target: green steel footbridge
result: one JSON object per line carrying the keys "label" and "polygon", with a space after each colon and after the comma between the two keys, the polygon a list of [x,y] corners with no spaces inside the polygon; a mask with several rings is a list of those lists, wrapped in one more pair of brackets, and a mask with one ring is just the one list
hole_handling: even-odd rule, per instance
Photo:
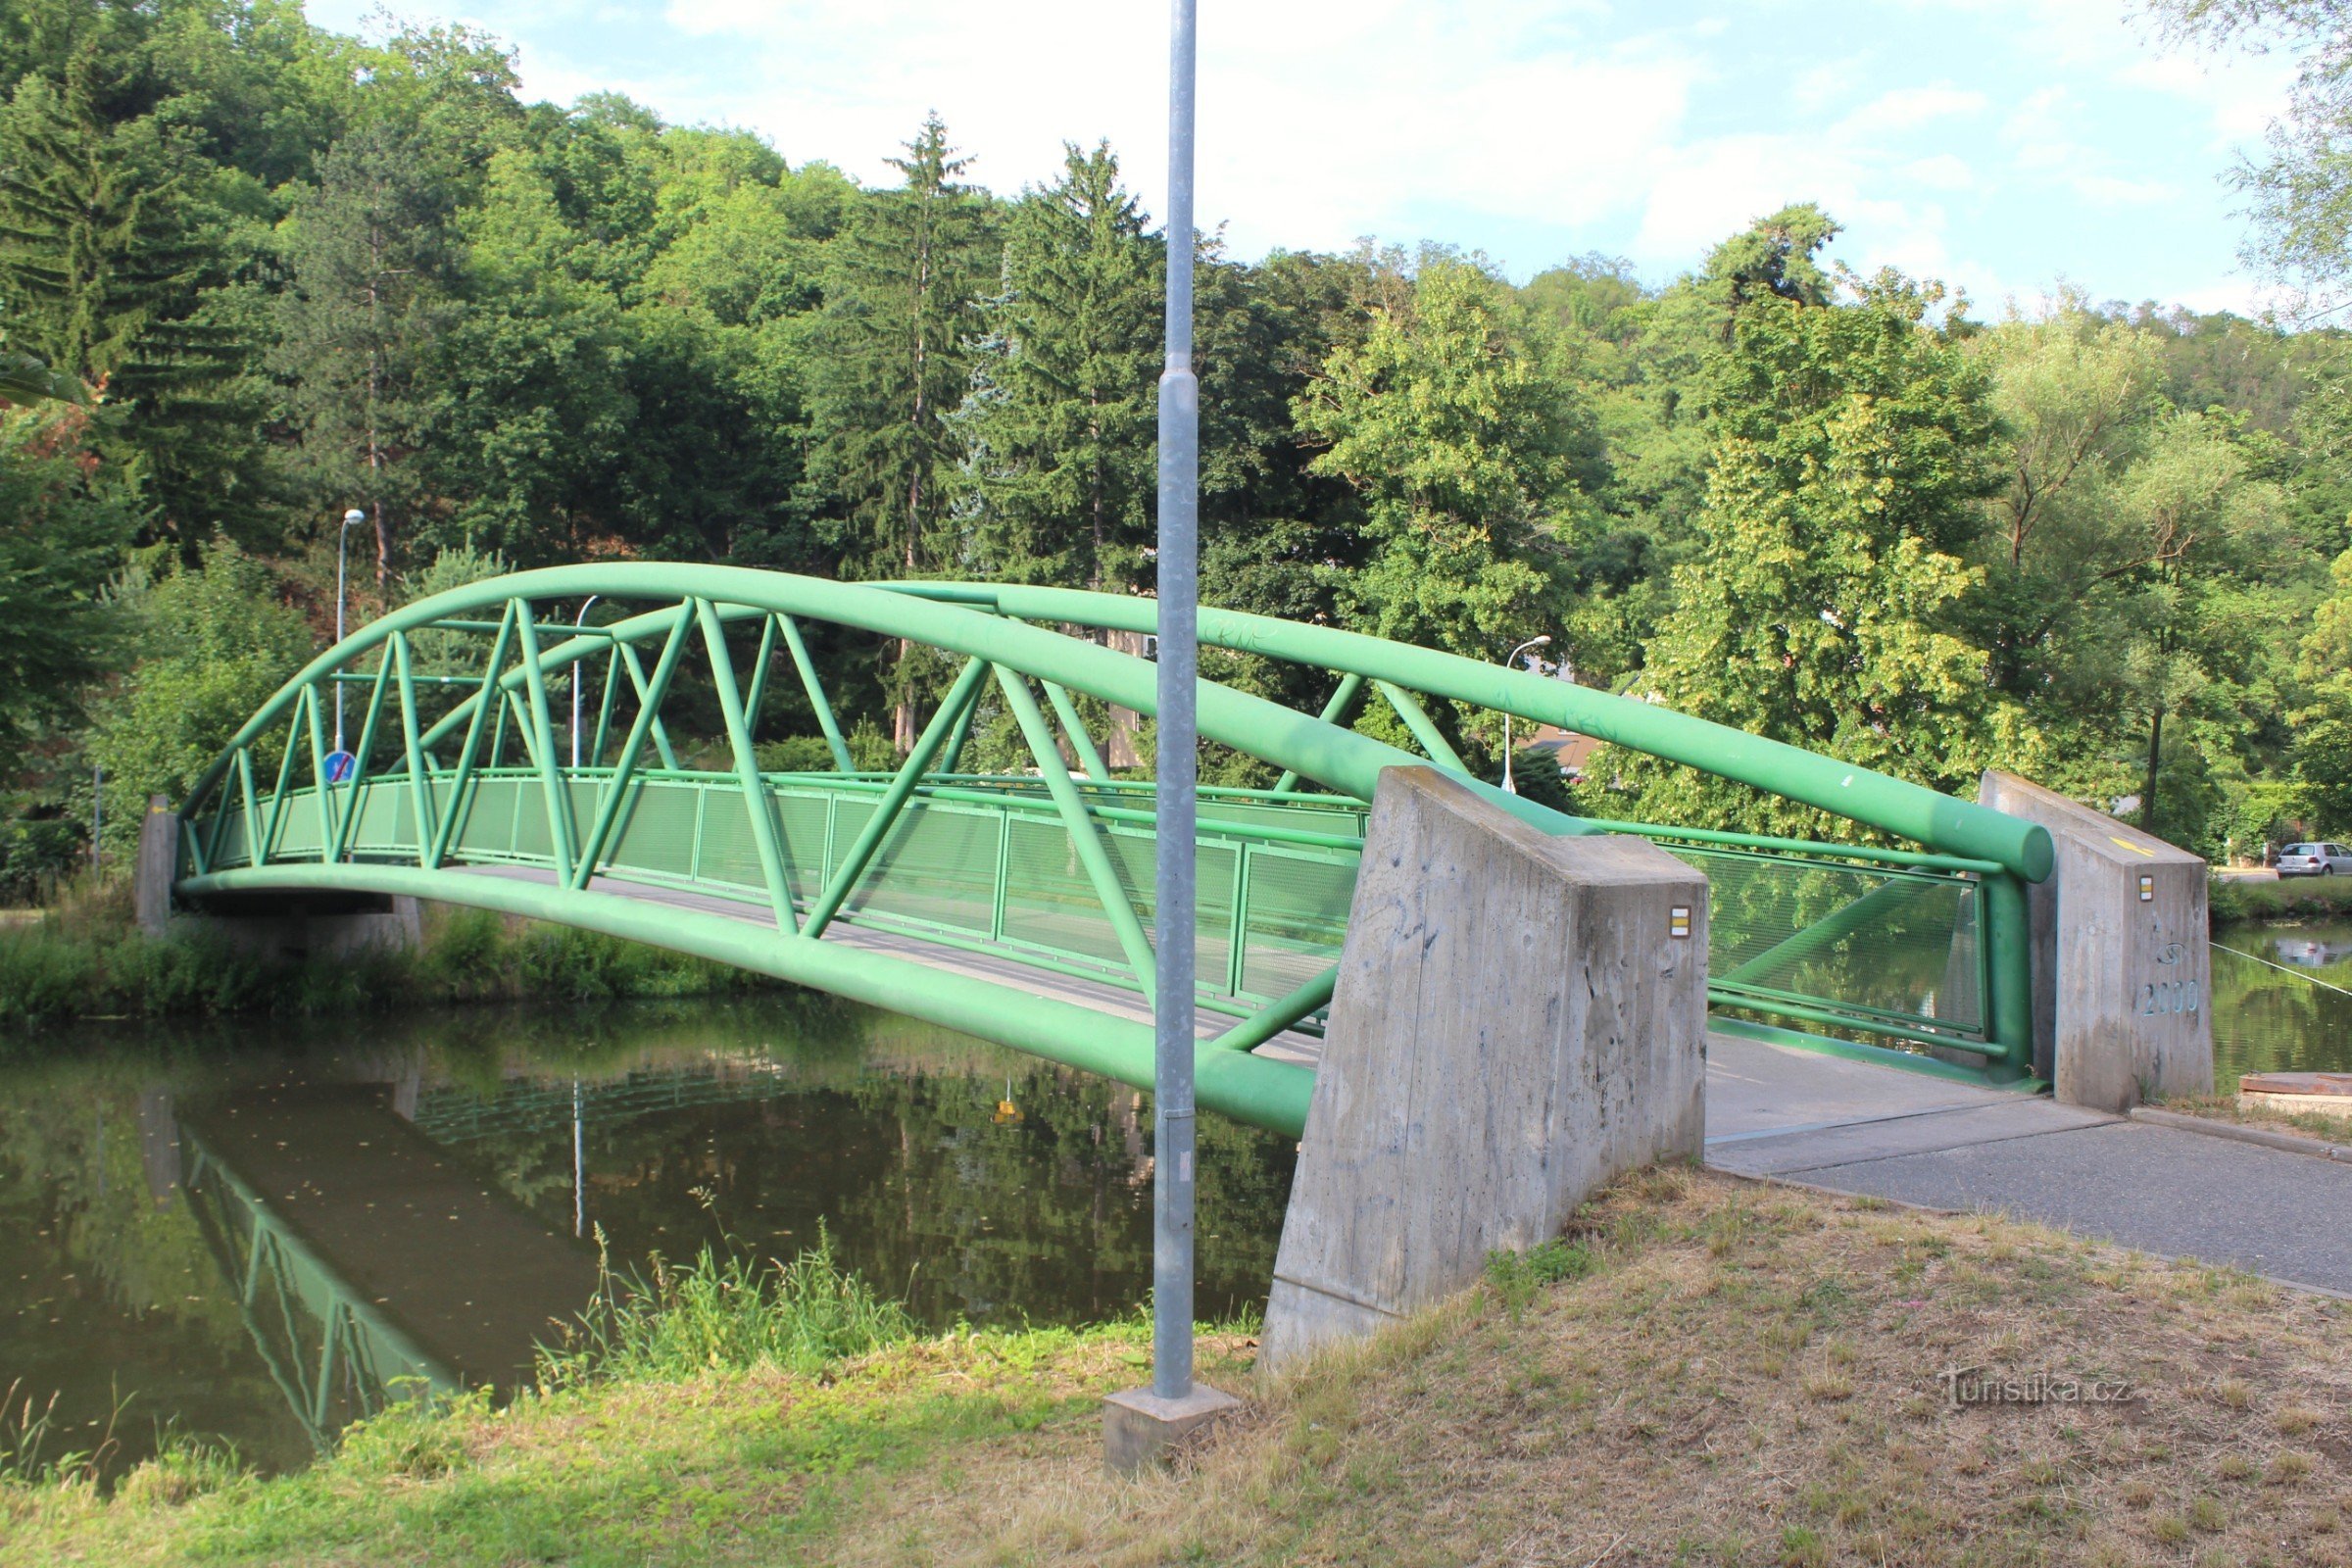
{"label": "green steel footbridge", "polygon": [[[1152,785],[1112,777],[1081,707],[1154,712],[1155,667],[1140,654],[1156,623],[1152,600],[1049,588],[935,582],[850,584],[721,565],[625,563],[531,570],[450,591],[391,612],[325,651],[256,712],[178,808],[177,904],[225,915],[402,894],[535,917],[688,952],[941,1024],[1146,1088],[1152,1082]],[[1283,770],[1274,790],[1203,790],[1197,843],[1200,1103],[1293,1135],[1302,1127],[1377,777],[1391,765],[1437,766],[1545,832],[1642,834],[1704,870],[1710,881],[1710,997],[1719,1021],[1948,1074],[2016,1081],[2032,1071],[2024,887],[2050,874],[2053,849],[2042,827],[1799,749],[1574,684],[1328,627],[1203,608],[1202,644],[1328,671],[1331,700],[1313,714],[1203,678],[1198,693],[1200,734]],[[1505,712],[1708,771],[1830,812],[1915,848],[1810,842],[1569,816],[1472,777],[1432,715],[1437,702]],[[820,625],[933,650],[958,672],[894,772],[856,769],[810,651],[808,632]],[[961,768],[982,708],[1010,716],[1032,768],[977,774]],[[763,770],[757,742],[790,720],[821,734],[830,771]],[[1349,728],[1357,705],[1388,704],[1420,754]],[[549,614],[594,597],[625,612],[593,627]],[[347,755],[328,743],[344,690],[359,723]]]}

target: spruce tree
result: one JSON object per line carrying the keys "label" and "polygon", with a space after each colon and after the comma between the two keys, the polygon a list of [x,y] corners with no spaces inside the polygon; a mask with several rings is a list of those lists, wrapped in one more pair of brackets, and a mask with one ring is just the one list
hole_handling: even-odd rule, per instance
{"label": "spruce tree", "polygon": [[91,433],[95,452],[137,483],[153,524],[186,544],[227,523],[255,536],[270,514],[259,412],[247,371],[252,347],[229,306],[226,214],[215,200],[219,172],[195,150],[193,134],[154,114],[114,122],[104,109],[106,66],[86,53],[57,81],[31,75],[20,82],[0,118],[0,299],[14,343],[103,394],[106,407]]}
{"label": "spruce tree", "polygon": [[973,394],[957,420],[972,455],[962,482],[973,502],[974,553],[990,574],[1016,580],[1124,589],[1143,576],[1155,484],[1153,431],[1159,300],[1157,246],[1147,236],[1136,199],[1120,185],[1117,161],[1104,142],[1089,153],[1066,144],[1064,172],[1052,186],[1027,192],[1006,222],[1001,292],[986,307],[987,331]]}
{"label": "spruce tree", "polygon": [[422,443],[429,407],[428,356],[449,318],[448,286],[452,248],[447,190],[410,136],[386,120],[366,123],[332,147],[319,161],[318,184],[301,196],[279,232],[291,286],[276,297],[271,313],[277,335],[270,361],[287,381],[286,409],[320,495],[357,502],[369,514],[375,535],[377,589],[390,588],[398,520],[415,500],[416,487],[409,458]]}
{"label": "spruce tree", "polygon": [[[944,478],[960,457],[957,436],[947,421],[968,386],[971,357],[966,340],[979,324],[978,300],[997,264],[986,199],[960,180],[969,161],[956,156],[934,114],[892,166],[904,176],[901,188],[864,197],[847,230],[834,243],[825,310],[813,335],[814,477],[833,494],[835,514],[828,530],[847,573],[914,577],[951,564]],[[911,744],[917,669],[903,644],[890,680],[898,743]]]}
{"label": "spruce tree", "polygon": [[971,358],[965,339],[979,323],[978,299],[995,262],[984,199],[958,178],[969,166],[948,143],[944,124],[934,114],[892,166],[903,175],[903,187],[866,197],[833,252],[824,317],[817,328],[818,474],[833,488],[844,515],[837,529],[846,564],[858,571],[915,575],[945,563],[941,534],[946,509],[940,478],[959,454],[947,420],[968,385]]}

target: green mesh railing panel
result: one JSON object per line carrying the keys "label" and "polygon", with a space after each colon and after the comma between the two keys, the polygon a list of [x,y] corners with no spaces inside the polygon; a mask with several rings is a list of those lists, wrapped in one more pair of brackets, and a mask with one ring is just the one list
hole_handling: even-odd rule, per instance
{"label": "green mesh railing panel", "polygon": [[690,876],[694,849],[699,790],[650,783],[641,789],[627,808],[625,822],[608,858],[608,870],[635,871],[681,879]]}
{"label": "green mesh railing panel", "polygon": [[390,784],[368,783],[361,788],[358,821],[349,840],[353,853],[377,855],[406,850],[413,853],[415,826],[408,785],[405,780]]}
{"label": "green mesh railing panel", "polygon": [[1339,956],[1360,858],[1352,854],[1293,851],[1278,846],[1252,845],[1248,848],[1241,992],[1263,1000],[1282,997],[1317,976]]}
{"label": "green mesh railing panel", "polygon": [[1122,963],[1125,956],[1064,826],[1057,819],[1009,816],[1003,934],[1004,938],[1067,955],[1095,959],[1108,966]]}
{"label": "green mesh railing panel", "polygon": [[919,802],[910,804],[882,845],[857,894],[844,909],[851,918],[877,913],[927,922],[985,939],[993,934],[997,862],[1004,822],[1000,812],[951,808]]}
{"label": "green mesh railing panel", "polygon": [[[1662,829],[1663,846],[1708,875],[1710,890],[1710,990],[1718,1004],[1832,1015],[1864,1031],[1924,1031],[1958,1044],[1982,1043],[1986,1031],[1983,885],[1974,876],[1819,857],[1678,844]],[[1004,800],[915,799],[907,804],[838,916],[841,920],[998,949],[1008,956],[1080,969],[1124,986],[1137,984],[1097,889],[1037,779],[1008,779],[984,787]],[[1328,969],[1343,946],[1359,854],[1248,835],[1261,829],[1358,834],[1365,812],[1354,803],[1281,804],[1228,799],[1204,805],[1198,858],[1198,972],[1203,996],[1258,1003],[1285,996]],[[645,779],[621,817],[603,862],[607,873],[698,888],[759,907],[767,898],[750,816],[731,779],[668,777]],[[770,791],[794,899],[804,909],[834,874],[877,806],[874,791],[802,777],[775,781]],[[505,770],[477,779],[452,859],[550,864],[545,791],[536,774]],[[353,849],[371,857],[413,855],[416,825],[406,779],[380,778],[365,786]],[[1097,817],[1096,824],[1121,894],[1151,930],[1153,837],[1146,824]],[[274,858],[298,859],[318,855],[317,808],[308,790],[288,794]],[[576,836],[588,832],[608,778],[569,782]],[[1093,784],[1082,791],[1094,805],[1127,810],[1149,808],[1149,795]],[[232,811],[213,862],[225,868],[242,858],[242,812]]]}
{"label": "green mesh railing panel", "polygon": [[[473,786],[463,826],[453,851],[461,857],[511,858],[517,853],[516,823],[524,784],[518,779],[482,779]],[[546,837],[543,812],[534,812],[542,842]]]}
{"label": "green mesh railing panel", "polygon": [[704,803],[700,839],[693,876],[699,881],[724,883],[764,892],[766,882],[744,795],[734,789],[711,791]]}
{"label": "green mesh railing panel", "polygon": [[779,795],[778,820],[783,842],[784,857],[795,900],[805,903],[814,898],[823,885],[828,855],[832,798],[814,793],[795,792]]}
{"label": "green mesh railing panel", "polygon": [[1666,847],[1708,875],[1710,894],[1710,986],[1719,993],[1742,994],[1981,1038],[1984,1029],[1980,882],[1952,875],[1805,858],[1682,846]]}
{"label": "green mesh railing panel", "polygon": [[316,858],[321,848],[318,812],[313,792],[290,792],[281,810],[277,840],[270,852],[270,858],[276,859]]}

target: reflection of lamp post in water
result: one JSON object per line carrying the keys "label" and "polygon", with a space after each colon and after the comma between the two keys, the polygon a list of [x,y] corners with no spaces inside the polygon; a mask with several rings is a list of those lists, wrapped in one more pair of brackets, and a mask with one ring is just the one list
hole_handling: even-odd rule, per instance
{"label": "reflection of lamp post in water", "polygon": [[584,1235],[584,1148],[582,1114],[582,1098],[580,1082],[576,1077],[572,1085],[572,1124],[574,1166],[575,1220],[574,1229],[575,1239]]}
{"label": "reflection of lamp post in water", "polygon": [[[1513,713],[1506,708],[1504,711],[1505,724],[1503,748],[1504,754],[1504,764],[1501,788],[1508,793],[1516,793],[1512,767],[1511,726]],[[1506,667],[1515,667],[1520,655],[1532,650],[1547,647],[1552,639],[1547,635],[1540,635],[1515,648],[1505,660]]]}

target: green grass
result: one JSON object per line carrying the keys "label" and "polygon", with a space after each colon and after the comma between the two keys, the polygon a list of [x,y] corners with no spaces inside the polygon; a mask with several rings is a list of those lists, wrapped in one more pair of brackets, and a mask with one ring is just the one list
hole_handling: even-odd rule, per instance
{"label": "green grass", "polygon": [[[1080,1565],[1368,1563],[1413,1568],[1468,1563],[1911,1564],[1931,1568],[2014,1564],[2352,1563],[2352,1308],[2228,1270],[2166,1263],[1989,1216],[1936,1216],[1748,1185],[1714,1173],[1661,1170],[1634,1176],[1577,1213],[1566,1238],[1492,1266],[1484,1286],[1273,1387],[1255,1381],[1247,1335],[1211,1334],[1200,1343],[1201,1376],[1250,1402],[1171,1478],[1121,1481],[1102,1474],[1101,1396],[1147,1376],[1147,1325],[896,1338],[794,1371],[801,1331],[736,1335],[736,1315],[804,1315],[846,1348],[877,1327],[843,1282],[696,1262],[660,1307],[699,1325],[677,1335],[655,1326],[592,1367],[496,1409],[480,1398],[396,1410],[354,1431],[337,1454],[299,1476],[258,1481],[182,1451],[132,1473],[110,1500],[74,1479],[0,1484],[0,1561],[67,1564],[301,1563],[308,1568],[805,1564]],[[2130,1405],[1949,1406],[1937,1373],[1957,1366],[2123,1381],[2136,1391]]]}
{"label": "green grass", "polygon": [[381,948],[291,960],[248,951],[224,935],[201,927],[158,941],[131,923],[126,889],[112,887],[71,900],[34,921],[0,925],[0,1035],[25,1040],[31,1031],[79,1019],[194,1017],[246,1013],[292,1015],[341,1014],[425,1004],[545,998],[580,1001],[684,996],[760,988],[774,983],[739,968],[574,928],[518,921],[484,910],[431,908],[420,948],[399,951]]}
{"label": "green grass", "polygon": [[733,1249],[722,1254],[706,1243],[693,1262],[678,1267],[656,1255],[645,1272],[617,1275],[611,1269],[601,1226],[599,1283],[594,1298],[571,1332],[543,1357],[542,1381],[552,1387],[575,1387],[602,1381],[691,1377],[713,1371],[774,1368],[812,1377],[841,1361],[912,1338],[916,1327],[899,1303],[881,1298],[862,1278],[838,1266],[829,1233],[820,1222],[818,1245],[784,1262]]}
{"label": "green grass", "polygon": [[2307,918],[2352,917],[2352,877],[2304,877],[2275,880],[2249,880],[2218,877],[2211,880],[2209,891],[2209,919],[2215,928],[2238,922]]}

